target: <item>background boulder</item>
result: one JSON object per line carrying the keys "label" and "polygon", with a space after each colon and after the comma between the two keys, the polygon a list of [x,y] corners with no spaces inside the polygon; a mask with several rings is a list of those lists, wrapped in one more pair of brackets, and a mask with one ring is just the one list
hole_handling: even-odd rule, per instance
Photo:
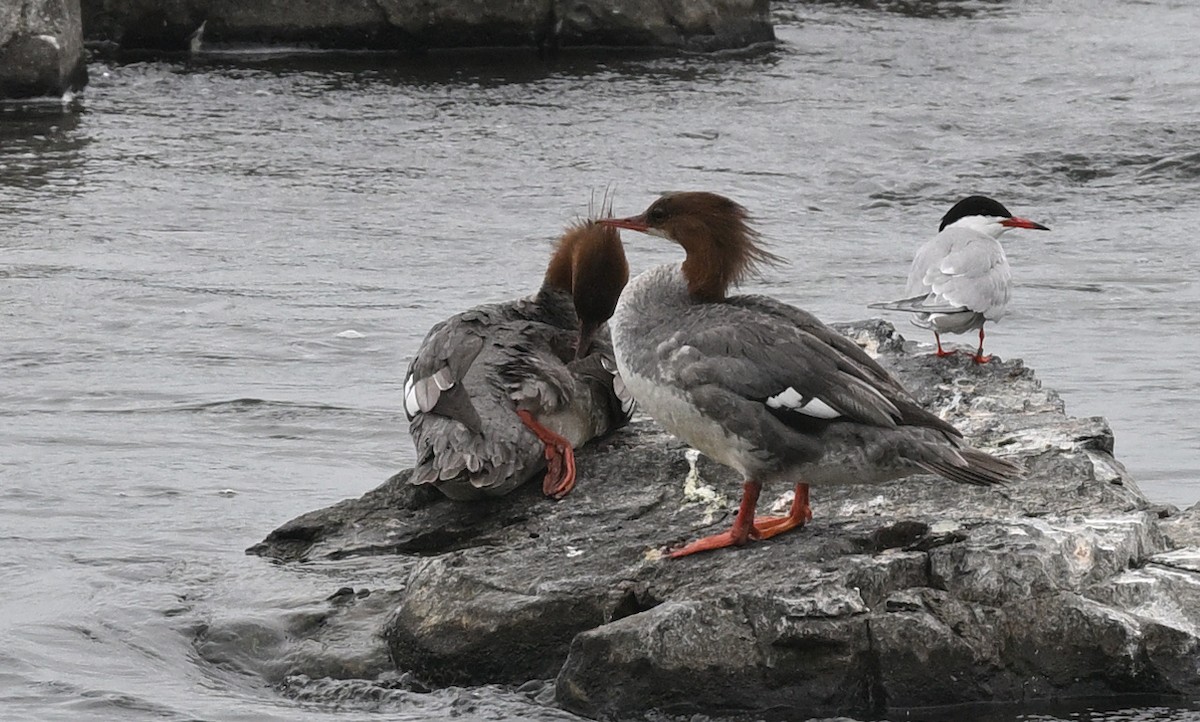
{"label": "background boulder", "polygon": [[708,51],[742,47],[774,39],[767,0],[697,0],[691,3],[662,0],[450,0],[412,2],[408,0],[108,0],[83,0],[84,23],[89,39],[112,41],[128,48],[186,51],[195,32],[203,25],[203,46],[239,44],[307,44],[323,48],[392,50],[402,52],[470,48],[534,48],[547,50],[581,46],[646,46]]}
{"label": "background boulder", "polygon": [[79,0],[5,0],[0,5],[0,98],[21,98],[47,96],[57,97],[83,87],[87,80],[86,62],[84,53],[80,4]]}

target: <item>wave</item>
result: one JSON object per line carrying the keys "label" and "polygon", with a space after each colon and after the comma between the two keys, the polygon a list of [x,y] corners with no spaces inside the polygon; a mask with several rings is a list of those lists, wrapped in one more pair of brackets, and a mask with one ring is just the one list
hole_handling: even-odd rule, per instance
{"label": "wave", "polygon": [[178,404],[167,407],[158,407],[138,410],[159,412],[164,411],[191,412],[230,412],[235,413],[247,411],[257,411],[271,409],[302,410],[317,411],[362,411],[354,408],[321,403],[310,403],[273,400],[250,397],[243,397],[234,399],[186,404]]}
{"label": "wave", "polygon": [[899,15],[915,18],[930,19],[967,19],[990,14],[996,14],[1006,9],[1006,0],[809,0],[808,4],[834,6]]}
{"label": "wave", "polygon": [[1154,161],[1137,171],[1136,176],[1139,180],[1144,180],[1161,178],[1172,180],[1189,180],[1200,179],[1200,151],[1193,151],[1167,156]]}

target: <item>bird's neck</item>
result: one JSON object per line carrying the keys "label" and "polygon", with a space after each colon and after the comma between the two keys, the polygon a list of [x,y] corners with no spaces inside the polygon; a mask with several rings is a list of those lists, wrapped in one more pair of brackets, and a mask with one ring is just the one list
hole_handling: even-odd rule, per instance
{"label": "bird's neck", "polygon": [[722,267],[718,266],[707,260],[697,260],[690,253],[681,266],[681,273],[686,282],[689,294],[697,300],[704,302],[719,302],[725,299],[728,288],[732,280]]}
{"label": "bird's neck", "polygon": [[662,319],[667,318],[689,307],[697,305],[698,301],[691,292],[678,264],[666,264],[649,269],[631,280],[620,298],[614,318],[614,324],[618,315],[623,316],[626,323],[635,319],[639,321],[648,319],[655,323]]}

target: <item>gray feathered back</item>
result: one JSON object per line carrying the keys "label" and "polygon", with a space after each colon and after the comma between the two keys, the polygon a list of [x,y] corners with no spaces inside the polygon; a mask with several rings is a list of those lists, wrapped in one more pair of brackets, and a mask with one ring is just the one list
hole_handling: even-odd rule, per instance
{"label": "gray feathered back", "polygon": [[544,445],[515,415],[519,409],[551,414],[569,405],[594,424],[586,438],[602,434],[628,421],[628,411],[614,395],[614,365],[607,327],[602,327],[595,337],[590,355],[574,360],[578,328],[569,294],[544,287],[535,298],[478,307],[436,325],[426,338],[410,367],[404,395],[418,461],[409,483],[435,485],[449,497],[464,500],[507,494],[545,469]]}

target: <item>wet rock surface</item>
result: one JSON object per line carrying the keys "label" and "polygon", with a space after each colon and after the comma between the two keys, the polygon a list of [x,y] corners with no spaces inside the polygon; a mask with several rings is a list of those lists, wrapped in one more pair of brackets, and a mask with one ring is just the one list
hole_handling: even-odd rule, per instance
{"label": "wet rock surface", "polygon": [[450,0],[436,3],[390,0],[128,0],[82,0],[88,39],[113,41],[127,48],[183,51],[189,49],[194,32],[204,24],[199,50],[210,45],[301,43],[327,48],[388,50],[402,52],[483,47],[537,48],[545,50],[586,46],[657,47],[704,51],[740,48],[774,39],[767,0],[701,0],[686,3],[633,0]]}
{"label": "wet rock surface", "polygon": [[[893,371],[928,406],[955,423],[975,445],[1023,463],[1027,478],[999,490],[962,486],[924,475],[880,485],[812,489],[813,522],[767,542],[670,561],[661,549],[727,527],[737,504],[741,481],[644,420],[579,452],[578,487],[561,503],[545,499],[534,483],[503,499],[462,505],[407,485],[402,471],[369,494],[291,520],[248,551],[293,565],[347,564],[347,578],[387,579],[368,612],[357,611],[353,594],[327,610],[321,626],[290,631],[306,645],[339,639],[339,624],[371,614],[386,652],[397,669],[433,685],[525,682],[556,677],[555,703],[590,717],[623,717],[654,709],[676,714],[727,712],[777,720],[827,714],[868,715],[933,705],[1140,693],[1195,695],[1200,689],[1200,547],[1200,513],[1152,509],[1112,454],[1114,437],[1103,419],[1066,417],[1060,399],[1018,361],[976,366],[964,357],[940,360],[914,352],[885,322],[871,321],[842,327]],[[334,659],[288,670],[309,677],[354,675],[354,665],[338,665]],[[766,488],[759,513],[786,509],[789,489]]]}
{"label": "wet rock surface", "polygon": [[87,80],[79,0],[5,0],[0,6],[0,98],[58,97],[67,92],[82,88]]}

